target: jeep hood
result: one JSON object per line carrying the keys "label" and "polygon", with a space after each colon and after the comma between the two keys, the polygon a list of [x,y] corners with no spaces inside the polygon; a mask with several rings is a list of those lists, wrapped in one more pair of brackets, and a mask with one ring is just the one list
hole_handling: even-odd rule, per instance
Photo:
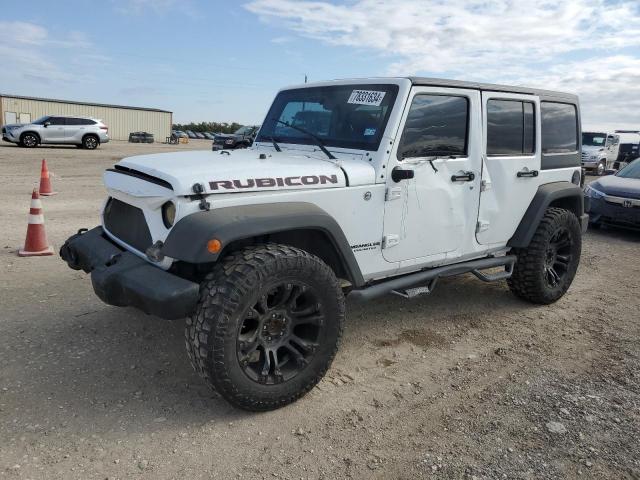
{"label": "jeep hood", "polygon": [[[232,193],[258,191],[333,188],[355,185],[370,184],[375,183],[375,169],[363,160],[350,158],[346,160],[333,161],[321,159],[304,153],[287,151],[262,153],[252,149],[229,151],[197,151],[154,154],[125,158],[116,165],[116,169],[123,167],[163,180],[170,183],[176,195],[191,195],[193,185],[199,182],[204,188],[204,193]],[[113,172],[107,171],[109,186],[117,188],[113,183]]]}

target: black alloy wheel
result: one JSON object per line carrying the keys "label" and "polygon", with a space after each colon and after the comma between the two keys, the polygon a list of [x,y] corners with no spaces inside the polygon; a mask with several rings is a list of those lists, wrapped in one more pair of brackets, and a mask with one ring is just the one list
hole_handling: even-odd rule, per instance
{"label": "black alloy wheel", "polygon": [[262,384],[272,384],[284,382],[293,378],[311,362],[318,346],[318,340],[324,325],[322,307],[317,293],[314,288],[299,282],[286,282],[269,286],[267,291],[259,297],[258,301],[244,313],[244,318],[237,333],[237,355],[241,368],[250,379]]}

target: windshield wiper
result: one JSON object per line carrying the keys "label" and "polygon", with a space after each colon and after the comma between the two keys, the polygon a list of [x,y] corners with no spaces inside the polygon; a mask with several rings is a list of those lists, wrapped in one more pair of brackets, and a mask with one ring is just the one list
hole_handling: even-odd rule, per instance
{"label": "windshield wiper", "polygon": [[325,146],[321,139],[314,134],[300,127],[296,126],[284,121],[275,118],[271,120],[273,120],[277,123],[281,124],[298,131],[307,135],[316,141],[316,145],[319,147],[322,152],[326,154],[328,158],[333,160],[337,159]]}
{"label": "windshield wiper", "polygon": [[281,148],[276,141],[273,136],[269,136],[271,137],[266,137],[272,144],[277,152],[281,152],[282,151]]}

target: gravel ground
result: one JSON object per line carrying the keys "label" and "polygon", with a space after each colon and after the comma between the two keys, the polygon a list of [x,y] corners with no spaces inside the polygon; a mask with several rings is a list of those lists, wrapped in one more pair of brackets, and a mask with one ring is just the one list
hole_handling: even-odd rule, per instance
{"label": "gravel ground", "polygon": [[24,240],[31,188],[38,180],[40,159],[47,158],[58,195],[43,199],[48,236],[56,248],[78,228],[95,226],[105,193],[100,173],[123,156],[162,151],[209,148],[209,142],[193,141],[188,146],[143,145],[112,142],[93,152],[63,147],[24,150],[4,143],[0,148],[2,224],[0,286],[0,478],[44,478],[101,479],[238,478],[515,479],[580,478],[640,479],[640,234],[612,230],[590,231],[585,235],[582,264],[569,294],[552,306],[532,306],[513,297],[504,283],[484,284],[469,276],[443,280],[432,295],[409,301],[391,296],[364,306],[349,303],[344,343],[327,377],[303,400],[278,411],[254,415],[233,409],[204,385],[191,369],[184,350],[183,321],[169,322],[128,309],[105,306],[94,295],[87,275],[69,269],[58,257],[18,258],[15,252]]}

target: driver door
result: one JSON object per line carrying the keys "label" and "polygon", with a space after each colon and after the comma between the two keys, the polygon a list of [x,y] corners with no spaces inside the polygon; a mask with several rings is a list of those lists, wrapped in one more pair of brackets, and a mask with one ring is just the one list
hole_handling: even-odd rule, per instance
{"label": "driver door", "polygon": [[45,143],[49,142],[54,143],[60,143],[64,142],[65,138],[65,126],[66,122],[64,117],[50,117],[47,122],[48,124],[42,131],[43,135],[42,136]]}
{"label": "driver door", "polygon": [[[475,230],[480,190],[481,164],[481,131],[480,92],[476,90],[432,87],[417,87],[412,89],[397,137],[399,141],[395,142],[388,165],[387,190],[384,218],[383,255],[388,262],[400,262],[400,270],[416,264],[435,263],[440,260],[459,257],[475,242]],[[407,169],[414,178],[398,179]]]}

